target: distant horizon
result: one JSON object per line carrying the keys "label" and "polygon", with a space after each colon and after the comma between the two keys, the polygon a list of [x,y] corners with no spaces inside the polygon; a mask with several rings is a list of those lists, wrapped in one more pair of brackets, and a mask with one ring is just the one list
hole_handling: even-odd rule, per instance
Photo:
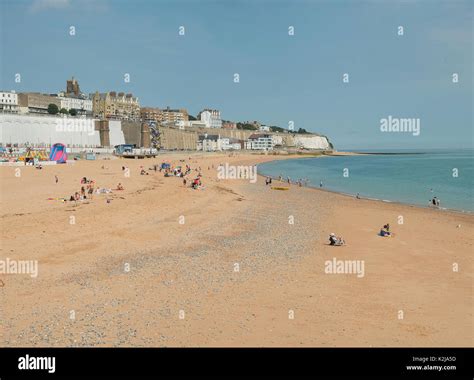
{"label": "distant horizon", "polygon": [[[336,148],[346,146],[352,149],[392,149],[396,146],[412,149],[429,149],[440,145],[450,149],[473,148],[473,93],[472,31],[473,5],[471,1],[442,1],[378,2],[363,0],[357,2],[301,1],[294,2],[278,0],[274,2],[239,0],[232,2],[206,0],[152,1],[138,0],[132,4],[122,0],[5,0],[0,5],[0,34],[1,46],[0,88],[20,92],[56,93],[65,89],[66,80],[74,76],[85,94],[113,91],[131,93],[139,99],[141,107],[184,108],[193,116],[205,108],[219,109],[223,120],[237,121],[256,120],[266,125],[286,128],[293,121],[295,130],[302,128],[328,137]],[[390,116],[401,119],[415,118],[421,126],[419,135],[380,132],[380,119]],[[19,83],[15,81],[17,73],[22,77]]]}

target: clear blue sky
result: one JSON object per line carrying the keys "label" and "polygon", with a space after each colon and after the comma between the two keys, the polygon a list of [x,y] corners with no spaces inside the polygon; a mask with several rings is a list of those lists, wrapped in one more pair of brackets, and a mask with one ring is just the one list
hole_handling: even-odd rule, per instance
{"label": "clear blue sky", "polygon": [[[295,126],[328,135],[338,148],[435,148],[473,147],[473,1],[297,1],[235,0],[231,1],[187,0],[160,1],[50,0],[1,0],[1,90],[53,92],[65,89],[66,79],[75,76],[84,92],[125,91],[138,96],[142,106],[187,108],[194,116],[203,108],[220,108],[223,120],[258,120],[266,124],[286,127],[291,119]],[[380,133],[380,119],[389,115],[396,117],[416,117],[421,119],[421,135],[416,137],[410,134]],[[233,73],[240,73],[240,84],[233,83]],[[349,84],[342,83],[342,73],[349,73]],[[452,73],[459,73],[459,84],[452,83]],[[289,25],[295,27],[295,36],[288,36]],[[178,36],[179,26],[185,26],[185,36]],[[397,36],[397,28],[404,26],[404,36]],[[131,75],[131,83],[124,83],[124,73]],[[76,28],[76,36],[69,36],[70,25]],[[21,83],[15,83],[15,73],[21,73]]]}

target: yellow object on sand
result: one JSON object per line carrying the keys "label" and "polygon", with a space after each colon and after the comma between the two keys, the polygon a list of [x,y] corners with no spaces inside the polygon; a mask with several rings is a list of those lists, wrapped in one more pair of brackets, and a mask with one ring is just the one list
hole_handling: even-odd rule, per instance
{"label": "yellow object on sand", "polygon": [[278,187],[272,186],[271,189],[276,190],[289,190],[289,187]]}

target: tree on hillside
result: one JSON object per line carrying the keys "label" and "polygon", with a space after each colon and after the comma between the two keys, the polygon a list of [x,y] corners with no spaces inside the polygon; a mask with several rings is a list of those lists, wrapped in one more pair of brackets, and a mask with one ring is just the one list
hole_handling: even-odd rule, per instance
{"label": "tree on hillside", "polygon": [[237,129],[246,130],[256,130],[258,129],[255,125],[247,123],[243,123],[239,122],[237,124]]}
{"label": "tree on hillside", "polygon": [[55,104],[49,104],[47,110],[48,114],[50,114],[54,115],[58,113],[59,111],[59,109],[57,105]]}
{"label": "tree on hillside", "polygon": [[303,128],[299,128],[297,132],[295,133],[304,134],[308,134],[311,133],[307,131]]}
{"label": "tree on hillside", "polygon": [[270,126],[270,131],[275,132],[279,132],[283,133],[288,132],[286,129],[276,126]]}
{"label": "tree on hillside", "polygon": [[188,120],[191,121],[196,121],[197,120],[194,116],[190,115],[188,115]]}
{"label": "tree on hillside", "polygon": [[61,110],[59,112],[62,114],[68,114],[68,110],[65,108],[61,108]]}
{"label": "tree on hillside", "polygon": [[77,110],[73,108],[72,107],[69,111],[69,114],[72,116],[76,116],[77,114]]}

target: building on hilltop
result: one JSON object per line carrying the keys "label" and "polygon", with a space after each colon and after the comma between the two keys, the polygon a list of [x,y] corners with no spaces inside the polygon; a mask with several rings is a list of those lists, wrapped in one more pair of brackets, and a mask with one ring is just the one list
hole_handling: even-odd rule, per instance
{"label": "building on hilltop", "polygon": [[66,97],[61,95],[57,97],[60,99],[60,108],[69,111],[72,109],[75,109],[79,115],[91,116],[93,111],[93,104],[92,100],[88,99],[84,99],[81,97]]}
{"label": "building on hilltop", "polygon": [[23,93],[18,93],[18,100],[19,112],[22,113],[48,114],[48,106],[51,104],[55,104],[60,110],[61,106],[61,101],[59,97],[53,95],[30,92]]}
{"label": "building on hilltop", "polygon": [[92,100],[93,112],[93,116],[98,118],[105,119],[135,121],[139,121],[141,116],[140,113],[140,107],[138,99],[131,94],[126,94],[122,92],[118,93],[114,92],[101,93],[97,92],[89,95]]}
{"label": "building on hilltop", "polygon": [[189,120],[189,116],[187,110],[185,109],[170,109],[170,107],[166,107],[168,108],[161,110],[160,119],[160,123],[164,125],[166,125],[177,126],[179,122],[186,122]]}
{"label": "building on hilltop", "polygon": [[168,106],[166,109],[162,109],[154,107],[143,107],[140,112],[141,114],[141,120],[145,122],[154,122],[160,125],[169,126],[188,126],[189,117],[186,109],[172,109]]}
{"label": "building on hilltop", "polygon": [[149,107],[142,107],[140,110],[141,120],[144,122],[152,122],[158,124],[160,124],[159,123],[161,119],[161,111],[159,108]]}
{"label": "building on hilltop", "polygon": [[237,124],[235,122],[227,121],[223,121],[222,124],[222,128],[227,129],[237,129]]}
{"label": "building on hilltop", "polygon": [[71,96],[74,97],[79,97],[81,94],[79,84],[77,80],[76,80],[73,76],[71,80],[67,80],[66,92],[65,96],[67,97]]}
{"label": "building on hilltop", "polygon": [[60,108],[65,109],[69,111],[72,109],[76,110],[79,115],[92,116],[93,110],[93,103],[91,99],[85,94],[80,91],[79,85],[76,79],[73,76],[72,79],[67,81],[66,90],[65,92],[61,92],[57,95],[60,99],[61,104]]}
{"label": "building on hilltop", "polygon": [[17,95],[15,91],[0,91],[0,112],[5,113],[18,113],[19,109],[18,102],[18,93]]}
{"label": "building on hilltop", "polygon": [[199,119],[205,123],[207,128],[222,128],[222,123],[220,111],[216,110],[209,109],[205,109],[198,114],[198,119]]}

